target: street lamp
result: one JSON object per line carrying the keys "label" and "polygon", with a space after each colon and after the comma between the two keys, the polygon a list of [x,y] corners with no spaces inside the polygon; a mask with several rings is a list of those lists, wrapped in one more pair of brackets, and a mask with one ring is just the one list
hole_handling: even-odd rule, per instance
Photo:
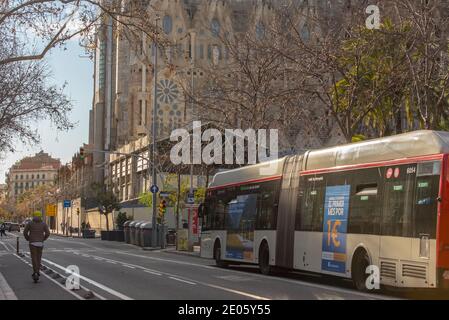
{"label": "street lamp", "polygon": [[[157,30],[159,23],[160,18],[157,14],[156,19],[156,33],[154,38],[154,42],[153,46],[154,50],[153,64],[154,72],[154,80],[153,87],[154,85],[153,100],[153,105],[152,128],[152,181],[153,185],[157,185],[156,158],[156,154],[157,148],[156,144],[157,126],[157,96],[158,62],[158,34]],[[152,235],[152,247],[157,243],[156,224],[156,220],[157,210],[156,206],[157,196],[156,192],[152,192],[152,226],[153,230]],[[150,144],[147,151],[150,152]],[[148,171],[150,168],[148,165]]]}

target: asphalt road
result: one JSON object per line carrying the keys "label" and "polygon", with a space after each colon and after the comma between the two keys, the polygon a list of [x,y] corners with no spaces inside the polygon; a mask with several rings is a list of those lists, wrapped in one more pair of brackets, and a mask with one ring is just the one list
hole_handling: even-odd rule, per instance
{"label": "asphalt road", "polygon": [[[44,249],[43,264],[48,268],[37,285],[32,282],[29,252],[25,240],[20,236],[20,247],[22,256],[16,254],[16,233],[0,240],[0,272],[18,299],[109,299],[125,300],[129,299],[174,300],[267,300],[275,299],[314,300],[338,300],[395,299],[399,296],[384,293],[370,294],[356,292],[349,281],[294,273],[278,274],[274,276],[262,276],[254,266],[243,266],[224,269],[215,267],[214,262],[200,257],[179,254],[172,251],[146,251],[127,244],[103,241],[96,239],[76,239],[51,236]],[[67,271],[69,265],[79,269],[81,290],[68,290],[65,284],[72,278]]]}

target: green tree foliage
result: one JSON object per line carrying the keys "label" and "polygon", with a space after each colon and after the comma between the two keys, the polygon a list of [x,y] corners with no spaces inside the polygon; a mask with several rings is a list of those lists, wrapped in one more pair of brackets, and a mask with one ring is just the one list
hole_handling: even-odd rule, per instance
{"label": "green tree foliage", "polygon": [[[163,191],[170,193],[167,199],[167,207],[174,208],[174,212],[176,213],[185,208],[185,201],[187,197],[190,190],[190,182],[188,178],[181,178],[179,191],[178,188],[178,174],[168,174],[163,180]],[[151,192],[140,193],[139,199],[139,203],[147,207],[152,208],[153,196]],[[195,196],[194,194],[195,203],[198,204],[204,201],[205,193],[207,188],[202,187],[195,189]]]}
{"label": "green tree foliage", "polygon": [[105,216],[106,219],[107,231],[109,231],[109,214],[117,210],[121,210],[121,206],[119,201],[115,195],[111,190],[106,190],[106,188],[100,184],[94,183],[91,187],[92,190],[99,209],[100,213]]}
{"label": "green tree foliage", "polygon": [[[396,26],[390,21],[386,19],[380,30],[369,30],[364,27],[357,27],[353,29],[352,37],[342,42],[341,55],[338,59],[338,70],[345,70],[340,80],[330,89],[335,111],[346,123],[346,138],[360,142],[360,136],[366,133],[377,136],[382,136],[390,134],[398,129],[396,119],[400,118],[404,99],[407,97],[409,79],[406,61],[407,39],[406,35],[410,29],[409,25]],[[371,128],[370,133],[366,128]]]}
{"label": "green tree foliage", "polygon": [[122,229],[126,221],[133,220],[131,217],[128,217],[126,212],[119,212],[116,218],[116,224],[119,229]]}
{"label": "green tree foliage", "polygon": [[380,30],[369,30],[364,27],[353,27],[349,38],[342,42],[336,69],[342,71],[341,76],[330,89],[334,111],[343,123],[344,133],[348,141],[352,140],[359,141],[357,136],[361,134],[378,137],[418,129],[445,130],[449,128],[449,66],[449,42],[436,32],[436,21],[432,21],[432,12],[422,12],[429,20],[429,24],[421,25],[420,16],[405,17],[400,23],[385,19]]}

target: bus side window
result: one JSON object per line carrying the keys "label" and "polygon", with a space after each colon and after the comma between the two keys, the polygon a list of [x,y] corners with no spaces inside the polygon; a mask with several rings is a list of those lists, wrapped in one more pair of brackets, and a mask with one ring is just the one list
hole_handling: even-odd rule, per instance
{"label": "bus side window", "polygon": [[348,229],[348,233],[361,234],[379,234],[380,224],[380,213],[378,201],[378,186],[376,182],[372,184],[365,184],[356,186],[355,191],[351,200],[351,204]]}
{"label": "bus side window", "polygon": [[275,183],[268,183],[264,185],[261,191],[258,195],[257,209],[256,226],[256,230],[275,230],[276,226],[278,203],[279,185],[276,181]]}
{"label": "bus side window", "polygon": [[381,234],[388,236],[409,237],[411,236],[413,201],[413,196],[414,192],[413,188],[414,182],[414,176],[408,176],[407,178],[397,179],[385,182],[385,188],[381,226]]}
{"label": "bus side window", "polygon": [[297,230],[301,231],[322,232],[323,228],[324,202],[324,186],[318,186],[314,183],[308,183],[304,190],[300,190],[299,195],[297,209]]}
{"label": "bus side window", "polygon": [[414,216],[414,237],[417,238],[424,234],[429,235],[432,239],[436,238],[437,205],[438,192],[439,186],[439,176],[428,176],[426,177],[418,177],[416,185],[416,194]]}
{"label": "bus side window", "polygon": [[225,228],[225,219],[227,204],[224,203],[223,199],[218,199],[216,203],[213,218],[213,225],[212,229],[217,230],[224,230]]}

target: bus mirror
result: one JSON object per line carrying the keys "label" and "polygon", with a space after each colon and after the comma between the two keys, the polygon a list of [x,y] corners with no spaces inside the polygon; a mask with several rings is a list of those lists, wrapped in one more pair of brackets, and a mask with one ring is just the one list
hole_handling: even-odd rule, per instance
{"label": "bus mirror", "polygon": [[439,198],[438,196],[436,200],[439,202],[442,202],[442,198],[439,196]]}

